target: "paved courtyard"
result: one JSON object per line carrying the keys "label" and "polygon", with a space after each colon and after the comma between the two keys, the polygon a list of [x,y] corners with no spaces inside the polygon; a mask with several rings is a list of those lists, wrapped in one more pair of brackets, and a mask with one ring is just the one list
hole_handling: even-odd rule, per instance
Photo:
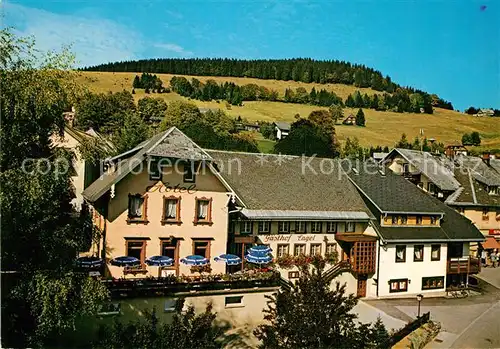
{"label": "paved courtyard", "polygon": [[[479,276],[480,279],[488,282],[480,282],[484,292],[480,295],[457,299],[432,298],[424,299],[421,304],[421,313],[431,311],[431,319],[441,323],[442,328],[437,340],[429,344],[426,348],[500,348],[500,268],[483,270]],[[415,318],[417,314],[417,303],[415,299],[379,300],[365,301],[369,304],[379,309],[390,316],[405,321]]]}

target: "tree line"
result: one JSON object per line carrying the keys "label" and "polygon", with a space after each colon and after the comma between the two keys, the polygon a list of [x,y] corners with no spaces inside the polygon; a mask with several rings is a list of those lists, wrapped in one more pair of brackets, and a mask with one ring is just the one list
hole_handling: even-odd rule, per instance
{"label": "tree line", "polygon": [[204,83],[193,77],[190,82],[187,78],[174,76],[170,81],[170,85],[173,91],[183,96],[204,101],[217,100],[224,100],[233,105],[241,105],[243,101],[279,101],[290,103],[309,104],[328,107],[332,105],[346,106],[353,108],[369,108],[381,111],[387,110],[397,112],[427,113],[432,114],[435,100],[431,95],[420,92],[411,93],[406,89],[397,88],[393,94],[386,93],[382,94],[362,95],[359,90],[353,94],[349,94],[345,102],[333,92],[322,89],[318,92],[314,86],[309,93],[303,86],[295,89],[287,88],[283,96],[279,96],[278,91],[254,84],[247,84],[240,86],[230,82],[226,82],[219,84],[214,80],[210,79]]}
{"label": "tree line", "polygon": [[[212,76],[249,77],[254,78],[304,82],[309,83],[314,82],[323,84],[330,83],[338,83],[368,88],[389,93],[393,93],[398,88],[404,88],[393,82],[389,76],[383,76],[381,72],[360,64],[353,64],[349,62],[334,60],[316,60],[304,58],[259,60],[249,60],[214,58],[196,58],[192,59],[163,58],[159,59],[149,59],[108,63],[84,68],[85,71],[122,72],[146,72],[163,73],[183,75]],[[436,101],[434,106],[449,109],[453,109],[450,103],[436,96]],[[403,87],[414,93],[424,92],[408,87]]]}
{"label": "tree line", "polygon": [[134,78],[133,83],[133,89],[138,88],[145,89],[147,93],[152,92],[156,92],[161,93],[164,91],[163,84],[162,80],[155,75],[147,73],[142,73],[140,77],[137,74]]}

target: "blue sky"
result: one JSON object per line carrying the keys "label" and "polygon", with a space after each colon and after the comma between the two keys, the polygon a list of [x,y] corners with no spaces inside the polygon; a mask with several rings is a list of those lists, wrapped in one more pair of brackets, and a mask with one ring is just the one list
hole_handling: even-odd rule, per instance
{"label": "blue sky", "polygon": [[309,57],[319,59],[338,59],[364,64],[391,76],[395,82],[416,87],[443,97],[462,110],[469,105],[500,108],[500,3],[496,1],[476,1],[456,0],[428,1],[424,0],[372,1],[254,1],[230,0],[223,1],[87,0],[51,0],[41,1],[3,0],[3,26],[14,26],[22,35],[34,34],[41,49],[57,49],[66,44],[71,44],[81,66],[120,60],[157,57],[205,57],[272,58]]}

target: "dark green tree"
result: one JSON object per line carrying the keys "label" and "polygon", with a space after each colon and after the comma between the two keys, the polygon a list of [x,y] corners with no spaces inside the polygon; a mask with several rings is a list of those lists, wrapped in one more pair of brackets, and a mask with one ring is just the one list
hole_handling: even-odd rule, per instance
{"label": "dark green tree", "polygon": [[352,310],[359,300],[352,294],[346,296],[346,286],[338,283],[332,291],[329,283],[321,275],[323,268],[319,266],[312,269],[302,268],[300,280],[290,290],[282,289],[272,296],[268,296],[268,307],[264,310],[266,323],[258,327],[254,333],[261,342],[259,348],[273,349],[286,348],[292,349],[325,348],[375,348],[383,344],[383,340],[387,338],[387,333],[380,322],[373,324],[358,324],[357,316]]}
{"label": "dark green tree", "polygon": [[475,131],[470,134],[470,138],[471,144],[475,146],[479,146],[481,144],[481,140],[480,135],[477,131]]}
{"label": "dark green tree", "polygon": [[146,124],[136,112],[128,112],[123,114],[124,122],[122,127],[116,130],[113,136],[113,143],[115,144],[118,155],[119,154],[131,149],[132,149],[140,143],[147,139],[149,135],[149,130]]}
{"label": "dark green tree", "polygon": [[279,153],[291,155],[300,155],[311,156],[315,155],[323,157],[334,157],[338,154],[335,145],[332,140],[332,135],[327,133],[324,129],[318,126],[309,120],[303,119],[299,119],[291,125],[291,129],[289,134],[286,138],[282,139],[275,145],[274,149],[275,153]]}
{"label": "dark green tree", "polygon": [[396,143],[394,147],[396,148],[411,149],[411,145],[408,141],[407,137],[405,133],[403,133],[400,140]]}
{"label": "dark green tree", "polygon": [[150,124],[157,125],[161,122],[165,115],[167,109],[167,105],[165,101],[161,98],[157,98],[145,97],[138,100],[137,110],[138,114],[142,119],[145,123]]}
{"label": "dark green tree", "polygon": [[365,116],[363,111],[361,108],[357,110],[359,111],[357,112],[355,121],[357,126],[365,126]]}
{"label": "dark green tree", "polygon": [[143,87],[141,85],[141,81],[138,75],[137,74],[134,78],[133,82],[133,86],[134,90],[135,88],[139,88]]}

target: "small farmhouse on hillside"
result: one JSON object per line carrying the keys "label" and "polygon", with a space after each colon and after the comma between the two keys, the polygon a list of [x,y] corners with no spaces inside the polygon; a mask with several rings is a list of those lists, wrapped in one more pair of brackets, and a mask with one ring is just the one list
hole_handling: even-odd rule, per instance
{"label": "small farmhouse on hillside", "polygon": [[351,114],[345,118],[342,122],[342,124],[347,125],[355,125],[356,123],[356,117],[353,115]]}
{"label": "small farmhouse on hillside", "polygon": [[290,124],[286,122],[278,121],[276,122],[274,122],[273,125],[275,126],[276,138],[276,139],[280,140],[284,138],[289,135],[290,129]]}

